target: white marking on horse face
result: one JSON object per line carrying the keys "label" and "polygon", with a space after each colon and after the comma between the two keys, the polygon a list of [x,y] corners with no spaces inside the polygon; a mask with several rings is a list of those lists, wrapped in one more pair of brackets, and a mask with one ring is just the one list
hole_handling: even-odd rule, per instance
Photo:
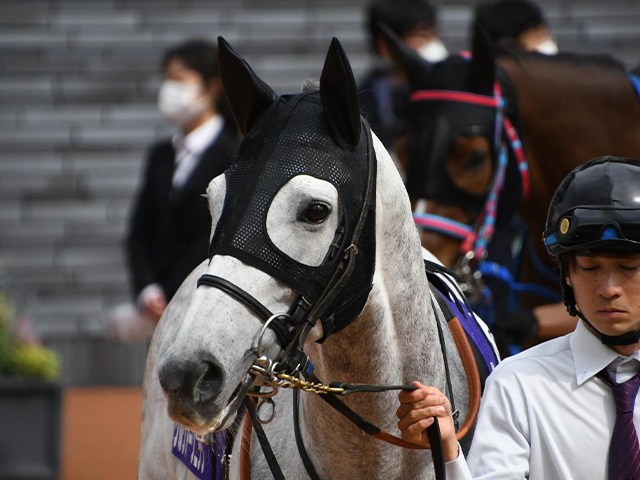
{"label": "white marking on horse face", "polygon": [[224,174],[222,174],[212,179],[206,191],[209,210],[212,220],[212,227],[209,242],[212,239],[214,234],[217,223],[221,215],[224,203],[226,192],[226,178]]}
{"label": "white marking on horse face", "polygon": [[[278,192],[274,198],[268,212],[266,221],[267,233],[274,245],[284,253],[299,263],[310,266],[317,266],[321,265],[335,236],[339,218],[339,201],[337,189],[330,182],[306,175],[299,175],[289,180]],[[304,215],[308,208],[314,204],[326,205],[330,210],[329,215],[320,223],[311,223],[304,220]]]}

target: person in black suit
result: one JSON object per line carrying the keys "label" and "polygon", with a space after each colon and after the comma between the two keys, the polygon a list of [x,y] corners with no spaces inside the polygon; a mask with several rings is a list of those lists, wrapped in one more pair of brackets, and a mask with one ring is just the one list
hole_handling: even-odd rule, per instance
{"label": "person in black suit", "polygon": [[206,200],[203,196],[210,181],[222,173],[230,164],[237,150],[239,141],[233,120],[227,121],[220,112],[223,98],[217,63],[217,48],[207,41],[191,40],[167,51],[162,60],[163,82],[159,93],[158,106],[163,115],[178,126],[178,130],[172,139],[156,144],[150,148],[146,163],[144,178],[132,211],[126,248],[135,297],[141,313],[155,322],[159,320],[168,302],[191,271],[206,258],[211,224]]}

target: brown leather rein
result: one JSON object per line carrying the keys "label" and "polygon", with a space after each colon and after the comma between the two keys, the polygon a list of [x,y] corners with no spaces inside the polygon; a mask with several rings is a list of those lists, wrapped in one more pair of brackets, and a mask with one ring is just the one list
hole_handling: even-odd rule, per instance
{"label": "brown leather rein", "polygon": [[[475,423],[479,409],[481,394],[481,383],[478,368],[470,344],[458,318],[454,318],[447,322],[461,360],[467,379],[469,394],[469,407],[464,423],[458,430],[455,438],[460,441],[469,431]],[[242,428],[242,437],[240,457],[240,480],[251,480],[251,460],[250,456],[253,425],[249,415],[245,415],[244,424]],[[379,430],[377,433],[367,432],[374,437],[384,442],[405,448],[420,450],[427,450],[431,448],[428,442],[424,445],[408,442],[383,430]]]}

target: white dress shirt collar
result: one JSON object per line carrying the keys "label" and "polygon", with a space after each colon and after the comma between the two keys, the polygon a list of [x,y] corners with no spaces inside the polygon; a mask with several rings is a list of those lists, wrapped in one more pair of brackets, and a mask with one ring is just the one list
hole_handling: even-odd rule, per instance
{"label": "white dress shirt collar", "polygon": [[172,142],[176,152],[175,159],[175,168],[172,181],[173,188],[180,188],[184,186],[195,169],[198,164],[203,153],[216,140],[223,128],[224,122],[221,115],[215,115],[184,137],[180,132],[173,137]]}
{"label": "white dress shirt collar", "polygon": [[223,127],[224,122],[221,115],[217,114],[185,136],[180,131],[173,136],[172,142],[177,152],[185,148],[190,154],[199,155],[216,139]]}
{"label": "white dress shirt collar", "polygon": [[582,321],[579,321],[574,332],[571,334],[570,345],[574,359],[576,372],[576,380],[579,386],[608,366],[613,362],[616,362],[616,366],[621,363],[625,363],[632,359],[640,360],[640,351],[637,351],[628,357],[624,357],[611,348],[603,344],[599,338],[589,331]]}

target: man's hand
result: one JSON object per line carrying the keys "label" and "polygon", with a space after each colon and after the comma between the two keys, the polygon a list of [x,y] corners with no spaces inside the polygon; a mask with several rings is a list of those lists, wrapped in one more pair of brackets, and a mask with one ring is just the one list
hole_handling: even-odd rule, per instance
{"label": "man's hand", "polygon": [[167,305],[166,299],[161,290],[155,290],[147,293],[142,300],[141,304],[143,313],[152,319],[156,323],[158,322]]}
{"label": "man's hand", "polygon": [[412,391],[401,391],[398,396],[401,405],[395,413],[399,419],[398,426],[402,433],[402,438],[406,441],[424,445],[428,443],[427,439],[426,428],[433,424],[433,416],[438,418],[440,430],[444,448],[445,461],[455,460],[458,456],[458,445],[455,435],[455,428],[449,399],[436,388],[431,386],[425,386],[418,382],[411,383],[419,389]]}

